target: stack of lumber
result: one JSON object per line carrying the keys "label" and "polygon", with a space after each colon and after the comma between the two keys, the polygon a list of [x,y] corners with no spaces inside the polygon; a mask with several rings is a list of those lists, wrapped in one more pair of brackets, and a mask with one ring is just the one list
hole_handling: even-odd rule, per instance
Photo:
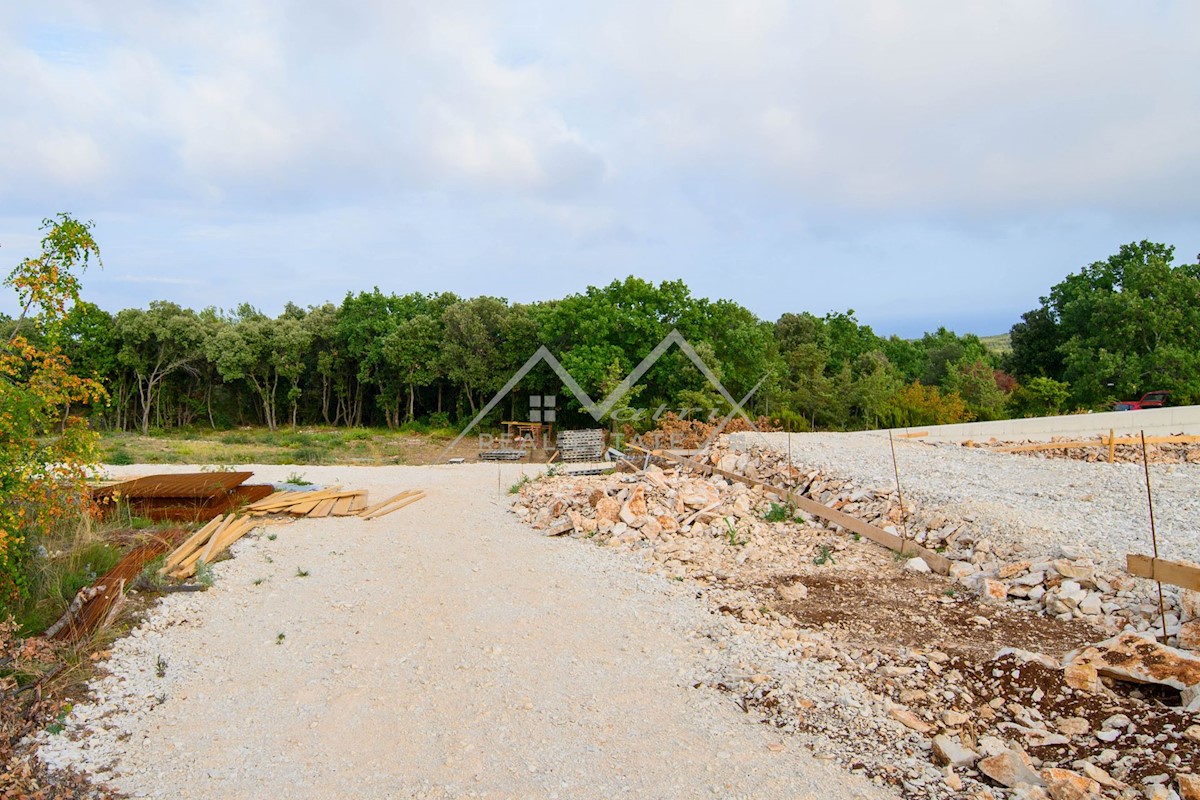
{"label": "stack of lumber", "polygon": [[159,571],[160,575],[166,575],[178,579],[185,579],[195,574],[198,562],[212,563],[213,559],[260,524],[248,515],[238,516],[230,514],[217,517],[189,537],[170,554]]}
{"label": "stack of lumber", "polygon": [[605,441],[605,433],[603,429],[586,429],[582,430],[563,431],[559,433],[557,443],[558,451],[562,460],[567,462],[594,461],[600,460],[604,451]]}
{"label": "stack of lumber", "polygon": [[339,486],[334,488],[311,491],[280,491],[247,506],[245,510],[253,516],[263,516],[269,514],[288,514],[294,516],[319,517],[356,515],[367,507],[366,492],[361,490],[342,491]]}
{"label": "stack of lumber", "polygon": [[344,491],[337,487],[312,491],[281,491],[246,507],[246,512],[252,516],[257,517],[274,514],[285,514],[313,518],[333,516],[357,516],[367,519],[373,519],[400,509],[425,497],[425,490],[405,490],[380,503],[368,506],[367,493],[361,490]]}

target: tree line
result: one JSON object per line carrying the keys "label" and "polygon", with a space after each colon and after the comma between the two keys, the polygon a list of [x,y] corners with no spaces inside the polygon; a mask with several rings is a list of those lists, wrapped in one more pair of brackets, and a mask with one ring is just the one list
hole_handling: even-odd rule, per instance
{"label": "tree line", "polygon": [[[735,302],[695,297],[681,280],[652,283],[633,277],[555,300],[523,305],[492,297],[461,298],[453,294],[348,293],[341,302],[303,308],[291,303],[276,317],[244,304],[228,312],[209,307],[198,312],[163,300],[113,314],[81,300],[68,309],[56,337],[74,375],[99,381],[109,398],[81,409],[95,428],[141,430],[202,425],[217,428],[245,425],[452,426],[469,419],[544,344],[594,399],[608,394],[669,332],[677,328],[737,399],[765,378],[746,408],[791,429],[842,429],[913,426],[1105,408],[1113,401],[1154,389],[1168,389],[1175,403],[1200,402],[1200,273],[1197,265],[1173,265],[1173,248],[1142,241],[1065,278],[1011,329],[1012,352],[995,353],[977,336],[940,329],[915,340],[879,336],[850,312],[788,313],[766,322]],[[672,348],[639,382],[623,406],[728,411],[728,405],[682,353]],[[542,364],[525,377],[489,420],[525,418],[527,394],[556,394],[563,423],[586,424],[588,419],[551,370]]]}

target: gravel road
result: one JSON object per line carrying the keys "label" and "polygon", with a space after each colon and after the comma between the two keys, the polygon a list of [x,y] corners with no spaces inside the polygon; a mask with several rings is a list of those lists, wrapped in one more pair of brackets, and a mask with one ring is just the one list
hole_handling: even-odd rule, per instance
{"label": "gravel road", "polygon": [[[1090,463],[1065,459],[1045,459],[914,440],[896,440],[896,454],[905,498],[923,510],[940,510],[952,518],[970,519],[982,533],[1022,554],[1043,555],[1063,546],[1093,551],[1109,565],[1122,566],[1127,552],[1150,553],[1149,521],[1143,469],[1140,464]],[[896,487],[887,434],[871,433],[790,434],[793,463],[814,467],[874,489]],[[1200,560],[1200,465],[1150,465],[1160,552],[1163,557]],[[730,435],[735,446],[766,445],[787,452],[789,435],[747,433]]]}
{"label": "gravel road", "polygon": [[[236,544],[234,559],[215,565],[216,585],[204,594],[170,594],[151,610],[144,624],[114,645],[106,677],[93,682],[94,702],[76,705],[63,735],[40,734],[41,756],[53,766],[77,766],[135,797],[191,798],[476,797],[846,797],[881,798],[893,796],[820,760],[741,712],[729,695],[692,684],[738,665],[711,663],[735,655],[702,645],[711,619],[688,586],[644,573],[629,559],[536,534],[509,515],[507,487],[520,475],[520,466],[465,465],[452,467],[302,468],[309,481],[369,489],[376,500],[405,488],[427,487],[427,499],[377,521],[352,518],[306,519],[271,527]],[[251,466],[260,480],[281,480],[296,468]],[[147,473],[144,467],[113,468],[113,474]]]}

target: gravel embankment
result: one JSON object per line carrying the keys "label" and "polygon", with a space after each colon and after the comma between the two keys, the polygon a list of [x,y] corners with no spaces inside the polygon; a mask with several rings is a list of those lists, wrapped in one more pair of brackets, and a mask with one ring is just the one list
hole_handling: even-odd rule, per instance
{"label": "gravel embankment", "polygon": [[[925,511],[938,510],[950,517],[970,521],[979,532],[1023,555],[1044,555],[1064,546],[1092,551],[1107,564],[1123,566],[1127,552],[1151,552],[1149,520],[1143,470],[1141,464],[1090,463],[1065,459],[1043,459],[912,440],[896,440],[896,455],[905,499]],[[865,488],[895,488],[895,479],[887,436],[875,433],[792,434],[789,438],[793,462],[857,482]],[[1200,561],[1200,465],[1150,465],[1160,556]],[[787,452],[789,435],[784,433],[730,435],[731,442],[738,447],[765,445]]]}
{"label": "gravel embankment", "polygon": [[[738,641],[713,647],[715,621],[688,585],[642,573],[632,560],[537,535],[506,511],[520,466],[468,465],[456,467],[302,468],[311,481],[367,488],[376,499],[404,488],[426,487],[429,497],[395,514],[370,522],[354,518],[303,519],[254,534],[234,546],[235,558],[215,565],[216,586],[201,595],[167,595],[131,635],[115,643],[91,702],[76,705],[62,735],[39,734],[40,755],[53,766],[76,766],[132,796],[148,798],[359,797],[837,797],[884,798],[892,795],[813,757],[736,706],[729,696],[701,685],[712,675],[755,669],[756,648]],[[296,468],[253,467],[257,479],[280,480]],[[113,472],[146,473],[143,466]]]}

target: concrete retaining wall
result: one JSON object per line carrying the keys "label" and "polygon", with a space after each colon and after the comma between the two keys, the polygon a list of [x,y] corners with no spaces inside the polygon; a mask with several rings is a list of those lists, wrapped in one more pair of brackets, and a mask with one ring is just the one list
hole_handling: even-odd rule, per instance
{"label": "concrete retaining wall", "polygon": [[928,431],[929,436],[920,438],[930,441],[987,441],[993,438],[1004,441],[1026,440],[1045,441],[1055,436],[1068,436],[1082,438],[1098,435],[1108,435],[1110,428],[1119,436],[1135,435],[1144,430],[1147,436],[1181,434],[1200,435],[1200,406],[1188,406],[1120,412],[1110,412],[958,424],[893,430],[897,434],[909,432]]}

